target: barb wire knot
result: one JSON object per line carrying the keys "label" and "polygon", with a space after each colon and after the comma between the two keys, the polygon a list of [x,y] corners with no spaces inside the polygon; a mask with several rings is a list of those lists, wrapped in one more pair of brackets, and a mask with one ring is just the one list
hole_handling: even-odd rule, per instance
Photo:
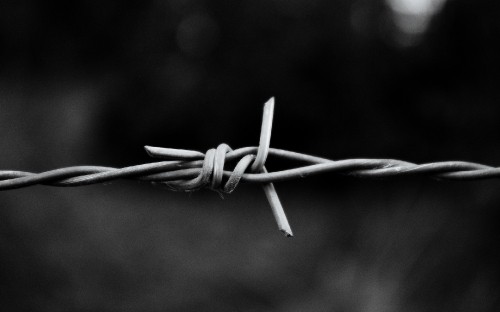
{"label": "barb wire knot", "polygon": [[[188,192],[198,190],[202,188],[208,188],[217,192],[229,194],[235,190],[247,169],[256,158],[254,154],[247,154],[240,159],[222,188],[224,172],[224,166],[226,162],[226,154],[234,150],[229,145],[222,143],[215,149],[210,149],[204,154],[194,151],[175,149],[164,149],[161,157],[169,157],[184,160],[194,157],[203,157],[203,162],[200,173],[194,178],[190,179],[176,180],[168,182],[161,182],[171,189],[177,191],[184,191]],[[146,150],[153,156],[159,156],[151,147],[145,146]]]}
{"label": "barb wire knot", "polygon": [[[226,144],[221,144],[215,149],[210,149],[204,154],[194,151],[174,149],[168,149],[154,148],[146,146],[145,149],[152,157],[163,157],[186,160],[196,158],[203,158],[203,162],[201,170],[197,176],[188,180],[176,180],[168,182],[163,182],[166,186],[173,190],[182,191],[194,191],[202,188],[207,187],[219,193],[231,193],[236,188],[248,167],[251,163],[250,171],[257,174],[266,174],[268,173],[264,165],[270,150],[270,142],[274,109],[274,97],[265,102],[264,108],[259,146],[257,150],[257,155],[248,154],[241,158],[231,173],[224,187],[221,187],[224,174],[224,168],[227,153],[234,151]],[[263,189],[268,200],[279,229],[286,237],[292,237],[293,234],[286,216],[274,186],[271,181],[262,185]]]}

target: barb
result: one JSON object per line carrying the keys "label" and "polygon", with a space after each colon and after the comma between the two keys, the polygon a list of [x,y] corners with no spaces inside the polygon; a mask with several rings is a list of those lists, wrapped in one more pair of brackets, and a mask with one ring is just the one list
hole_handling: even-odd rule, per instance
{"label": "barb", "polygon": [[[266,168],[264,165],[269,152],[274,108],[274,98],[272,98],[265,104],[261,131],[260,142],[256,157],[252,165],[251,170],[258,173],[268,173]],[[269,182],[262,185],[263,189],[271,208],[279,229],[286,237],[292,237],[293,233],[273,183]]]}
{"label": "barb", "polygon": [[[146,152],[152,157],[168,160],[120,168],[96,166],[79,166],[56,169],[40,173],[6,170],[0,170],[0,191],[27,187],[39,184],[62,187],[82,186],[107,182],[122,179],[135,180],[161,184],[178,191],[192,191],[202,188],[209,188],[221,193],[232,193],[241,182],[258,183],[263,185],[280,230],[287,236],[293,235],[272,183],[281,181],[297,179],[319,174],[334,173],[363,178],[388,178],[406,176],[428,176],[445,180],[470,180],[500,178],[500,167],[493,167],[476,163],[460,161],[450,161],[419,164],[393,159],[358,159],[332,160],[296,152],[269,147],[273,108],[274,102],[265,109],[260,143],[259,147],[245,147],[233,150],[226,144],[222,144],[216,149],[210,149],[205,153],[196,151],[145,146]],[[281,171],[269,172],[265,169],[264,164],[268,156],[295,161],[303,165]],[[225,170],[226,165],[231,165],[232,170]]]}

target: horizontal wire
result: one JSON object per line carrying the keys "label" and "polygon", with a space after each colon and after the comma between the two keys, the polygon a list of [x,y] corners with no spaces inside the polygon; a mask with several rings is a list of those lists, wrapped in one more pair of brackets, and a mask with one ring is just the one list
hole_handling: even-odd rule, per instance
{"label": "horizontal wire", "polygon": [[[496,178],[500,177],[500,168],[470,162],[458,161],[450,161],[419,164],[393,159],[348,159],[335,161],[310,155],[279,149],[269,148],[269,156],[305,163],[305,165],[295,168],[266,173],[242,173],[241,167],[237,177],[233,177],[232,186],[233,190],[239,180],[251,183],[265,183],[289,180],[325,173],[338,173],[355,177],[370,178],[388,178],[400,176],[410,176],[421,175],[450,180],[467,180]],[[146,147],[146,151],[153,157],[162,158],[176,158],[177,160],[162,161],[120,168],[96,166],[77,166],[57,169],[39,173],[20,171],[6,170],[0,171],[0,190],[16,189],[39,184],[55,186],[80,186],[107,182],[119,179],[130,179],[149,182],[168,182],[193,179],[200,176],[202,170],[204,154],[200,152],[159,148],[153,147]],[[226,163],[238,160],[248,155],[255,155],[258,147],[245,147],[228,152],[225,156]],[[233,172],[224,170],[223,177],[231,179]],[[246,159],[245,168],[251,159]]]}

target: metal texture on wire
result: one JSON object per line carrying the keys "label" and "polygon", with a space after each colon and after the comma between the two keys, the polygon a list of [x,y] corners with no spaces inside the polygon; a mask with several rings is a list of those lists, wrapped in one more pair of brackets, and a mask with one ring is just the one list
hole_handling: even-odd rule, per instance
{"label": "metal texture on wire", "polygon": [[[0,170],[0,190],[16,189],[39,184],[62,187],[79,186],[108,182],[119,179],[129,179],[163,184],[172,190],[185,191],[193,191],[203,188],[208,188],[221,193],[232,193],[240,182],[261,183],[270,204],[279,229],[287,236],[293,235],[272,182],[291,180],[324,173],[335,173],[364,178],[383,178],[422,175],[451,180],[469,180],[495,178],[500,177],[500,168],[464,161],[449,161],[420,164],[391,159],[356,159],[332,160],[296,152],[269,147],[274,109],[274,97],[265,104],[260,143],[258,147],[244,147],[233,150],[226,144],[221,144],[215,149],[210,149],[205,153],[196,151],[146,146],[145,149],[151,157],[168,160],[120,168],[96,166],[78,166],[62,168],[39,173],[8,170]],[[264,165],[268,155],[298,162],[303,164],[295,168],[280,171],[268,172]],[[224,169],[228,163],[233,164],[232,171]]]}

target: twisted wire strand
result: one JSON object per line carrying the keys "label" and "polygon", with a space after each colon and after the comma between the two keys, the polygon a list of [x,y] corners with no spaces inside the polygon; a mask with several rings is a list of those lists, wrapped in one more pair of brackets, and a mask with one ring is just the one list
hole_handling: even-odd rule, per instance
{"label": "twisted wire strand", "polygon": [[[494,178],[500,178],[500,168],[464,161],[449,161],[420,164],[391,159],[348,159],[336,161],[314,156],[281,149],[269,148],[269,156],[305,163],[295,168],[272,172],[245,173],[256,157],[257,147],[245,147],[234,150],[222,143],[217,149],[210,149],[206,154],[195,151],[162,148],[145,146],[149,155],[158,158],[176,159],[118,168],[97,166],[79,166],[56,169],[40,173],[6,170],[0,171],[0,190],[16,189],[39,184],[64,187],[88,185],[107,182],[119,179],[129,179],[149,182],[162,183],[174,190],[192,191],[204,187],[227,193],[232,192],[240,182],[259,183],[268,183],[296,179],[323,173],[335,173],[364,178],[385,178],[421,175],[450,180],[470,180]],[[232,171],[224,170],[225,164],[239,160]],[[223,187],[221,183],[226,179]]]}
{"label": "twisted wire strand", "polygon": [[[483,179],[500,177],[500,169],[472,162],[452,161],[417,164],[405,161],[390,159],[359,159],[333,160],[285,150],[270,148],[270,142],[274,109],[274,98],[270,98],[264,106],[259,147],[245,147],[234,150],[226,144],[221,144],[215,149],[210,149],[205,153],[188,150],[145,146],[146,153],[153,157],[167,160],[121,168],[94,166],[79,166],[56,169],[40,173],[6,170],[0,172],[0,190],[16,189],[39,184],[55,186],[80,186],[107,182],[119,179],[129,179],[162,184],[172,190],[189,192],[204,188],[212,189],[220,194],[233,192],[240,182],[261,183],[279,229],[287,237],[292,237],[293,233],[273,183],[274,182],[294,179],[327,172],[367,178],[387,178],[400,176],[425,175],[441,179],[460,180]],[[299,162],[304,164],[293,168],[269,173],[264,165],[269,155],[275,157]],[[232,171],[224,169],[227,163],[234,165]]]}

